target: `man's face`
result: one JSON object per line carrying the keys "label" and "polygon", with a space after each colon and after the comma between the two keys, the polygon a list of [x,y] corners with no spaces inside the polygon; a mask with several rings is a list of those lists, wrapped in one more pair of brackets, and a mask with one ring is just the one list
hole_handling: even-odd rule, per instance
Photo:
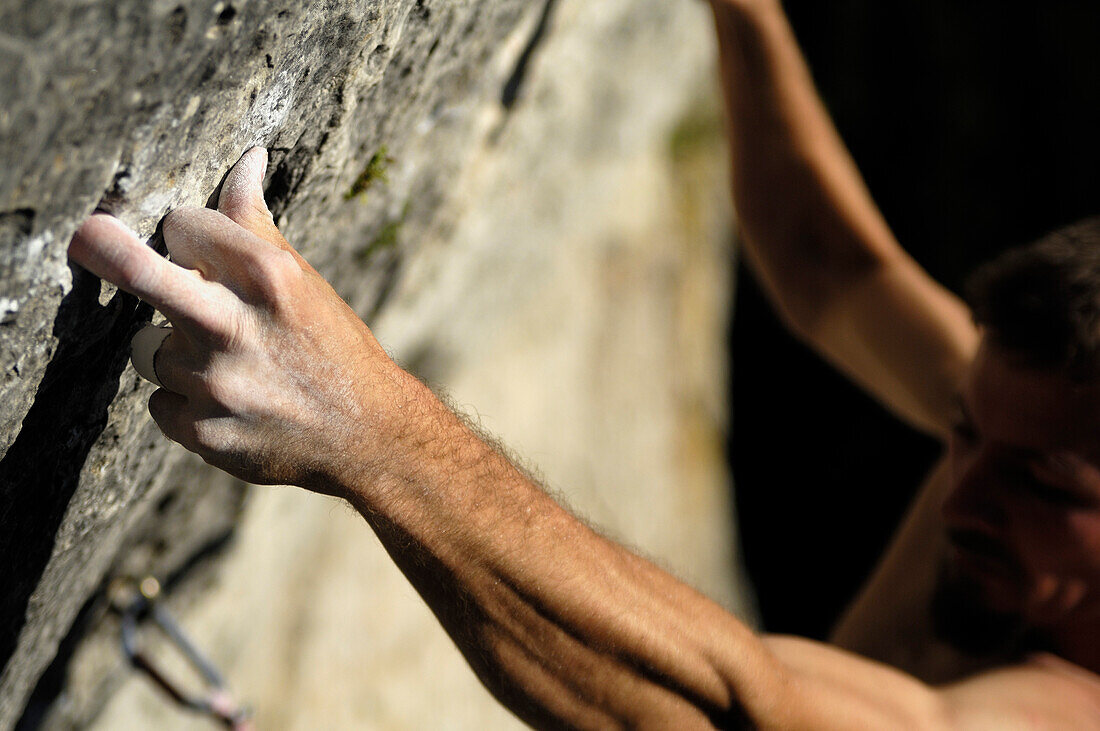
{"label": "man's face", "polygon": [[942,508],[952,547],[950,575],[967,586],[967,594],[992,613],[1014,617],[1031,628],[1050,629],[1073,619],[1100,618],[1100,383],[1076,384],[1063,375],[1022,366],[987,340],[982,345],[961,394],[959,419],[953,430],[949,450],[953,487]]}

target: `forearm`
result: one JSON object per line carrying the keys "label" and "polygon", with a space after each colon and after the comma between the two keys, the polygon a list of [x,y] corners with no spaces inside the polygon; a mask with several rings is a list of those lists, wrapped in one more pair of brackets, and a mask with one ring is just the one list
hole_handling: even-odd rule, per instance
{"label": "forearm", "polygon": [[135,340],[135,365],[160,387],[150,397],[150,413],[165,435],[230,473],[254,483],[295,484],[347,499],[365,516],[393,558],[428,603],[488,688],[524,719],[541,726],[674,728],[755,724],[773,729],[818,728],[821,713],[850,719],[852,727],[898,727],[894,720],[913,714],[912,698],[926,711],[926,689],[890,694],[906,703],[867,703],[852,685],[854,662],[834,653],[836,673],[823,674],[820,660],[807,672],[806,655],[821,658],[823,650],[783,642],[783,659],[727,612],[654,566],[591,531],[559,506],[388,357],[367,327],[278,232],[262,199],[265,152],[257,147],[241,157],[222,186],[217,209],[179,209],[164,220],[164,240],[173,260],[162,259],[119,221],[98,213],[83,224],[68,249],[74,261],[152,304],[174,324],[152,354]]}
{"label": "forearm", "polygon": [[[855,279],[897,254],[897,247],[889,230],[870,197],[857,170],[818,97],[792,31],[777,0],[738,1],[713,0],[730,137],[734,201],[750,255],[767,281],[798,277],[811,291],[782,291],[782,298],[800,320],[814,317],[808,304],[825,297],[816,290],[843,286],[843,279]],[[802,263],[796,269],[786,265],[795,259]]]}
{"label": "forearm", "polygon": [[391,556],[426,600],[487,687],[524,719],[535,724],[591,727],[646,724],[688,727],[730,723],[745,706],[759,710],[763,697],[777,697],[779,672],[760,640],[724,610],[649,563],[593,532],[561,507],[455,417],[428,390],[410,378],[403,412],[406,422],[385,474],[350,480],[345,494],[374,528]]}
{"label": "forearm", "polygon": [[776,0],[712,0],[720,49],[721,69],[730,134],[733,195],[747,258],[792,329],[913,424],[934,432],[944,432],[954,380],[972,355],[976,338],[965,306],[935,282],[901,249],[880,213],[819,98],[781,6]]}
{"label": "forearm", "polygon": [[73,260],[162,310],[174,326],[154,352],[138,357],[159,387],[150,398],[150,413],[166,435],[220,468],[253,483],[294,484],[349,500],[368,520],[395,561],[432,608],[486,685],[522,717],[537,724],[603,727],[611,724],[674,727],[735,724],[742,710],[776,719],[773,708],[786,709],[784,673],[760,640],[724,610],[645,561],[591,531],[565,511],[388,357],[369,329],[279,233],[261,195],[267,155],[259,148],[247,152],[228,174],[219,197],[219,210],[179,209],[164,220],[163,232],[172,261],[161,258],[118,220],[101,214],[88,219],[69,245]]}

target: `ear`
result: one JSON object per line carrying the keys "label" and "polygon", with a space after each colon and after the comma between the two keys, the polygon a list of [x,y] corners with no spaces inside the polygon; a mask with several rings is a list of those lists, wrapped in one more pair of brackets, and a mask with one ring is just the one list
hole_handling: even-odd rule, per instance
{"label": "ear", "polygon": [[248,230],[270,241],[273,234],[280,237],[263,197],[263,182],[266,172],[268,157],[266,149],[258,146],[246,152],[229,172],[222,186],[218,202],[218,211]]}

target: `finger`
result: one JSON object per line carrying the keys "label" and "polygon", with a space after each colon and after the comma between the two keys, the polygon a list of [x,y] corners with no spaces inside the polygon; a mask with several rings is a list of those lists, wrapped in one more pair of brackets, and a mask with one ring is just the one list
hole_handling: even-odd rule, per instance
{"label": "finger", "polygon": [[[228,471],[232,470],[233,462],[241,462],[240,458],[235,459],[229,447],[233,442],[231,429],[227,428],[227,419],[223,416],[202,416],[196,413],[194,404],[185,397],[164,389],[159,389],[150,396],[148,406],[151,417],[166,437],[200,456],[206,461]],[[217,456],[217,462],[211,460]]]}
{"label": "finger", "polygon": [[[211,391],[212,384],[209,376],[213,354],[204,344],[195,342],[185,332],[175,331],[170,337],[164,338],[153,356],[153,369],[161,387],[171,392],[187,397],[194,408],[201,402],[214,400]],[[218,384],[226,381],[213,381],[213,387],[219,395],[225,390],[218,388]]]}
{"label": "finger", "polygon": [[156,356],[163,343],[174,332],[171,327],[148,325],[135,334],[131,342],[131,362],[136,371],[144,378],[160,388],[165,388],[164,384],[159,378],[156,367]]}
{"label": "finger", "polygon": [[188,400],[182,395],[160,388],[152,393],[147,404],[151,416],[164,435],[171,440],[186,446],[187,432],[185,427],[187,422],[186,415]]}
{"label": "finger", "polygon": [[143,243],[137,235],[120,221],[106,214],[93,214],[77,231],[69,246],[68,253],[72,260],[94,274],[137,296],[162,312],[176,324],[193,321],[201,304],[202,294],[199,290],[201,282],[193,274],[165,259]]}
{"label": "finger", "polygon": [[174,210],[165,217],[162,227],[165,244],[174,261],[185,267],[199,270],[209,280],[217,281],[239,294],[247,288],[250,280],[272,254],[283,256],[279,247],[243,227],[220,212],[205,208],[189,207]]}
{"label": "finger", "polygon": [[255,147],[246,152],[230,171],[222,185],[218,203],[218,211],[243,227],[282,248],[289,248],[275,225],[263,195],[263,182],[266,172],[268,157],[266,149],[261,147]]}

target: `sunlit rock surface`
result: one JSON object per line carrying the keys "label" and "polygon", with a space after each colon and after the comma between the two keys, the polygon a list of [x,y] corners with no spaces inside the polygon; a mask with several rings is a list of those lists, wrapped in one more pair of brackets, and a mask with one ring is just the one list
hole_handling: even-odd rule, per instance
{"label": "sunlit rock surface", "polygon": [[177,578],[166,600],[252,706],[261,728],[485,728],[517,723],[490,699],[357,516],[325,499],[284,488],[244,489],[166,443],[144,413],[150,388],[125,364],[128,337],[152,312],[67,266],[63,250],[74,229],[98,205],[149,236],[170,207],[205,204],[234,160],[254,143],[271,149],[266,195],[284,233],[361,313],[392,352],[501,437],[580,512],[736,610],[749,611],[738,582],[721,437],[726,412],[723,338],[728,301],[727,196],[706,14],[702,3],[639,0],[526,2],[75,2],[0,4],[0,152],[7,168],[0,175],[0,509],[5,590],[0,617],[5,666],[0,683],[0,729],[23,719],[50,728],[209,728],[209,722],[180,712],[123,663],[103,590],[111,576],[152,574]]}

